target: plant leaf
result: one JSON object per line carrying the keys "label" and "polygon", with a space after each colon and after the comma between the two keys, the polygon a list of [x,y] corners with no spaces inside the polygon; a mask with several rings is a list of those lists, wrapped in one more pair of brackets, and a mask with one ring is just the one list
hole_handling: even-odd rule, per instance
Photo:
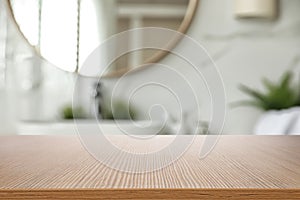
{"label": "plant leaf", "polygon": [[281,80],[281,87],[289,87],[290,83],[292,79],[293,75],[289,70],[288,72],[284,73]]}
{"label": "plant leaf", "polygon": [[267,78],[263,78],[262,83],[263,81],[264,86],[270,91],[274,90],[276,87],[277,86],[268,79]]}
{"label": "plant leaf", "polygon": [[266,101],[266,96],[258,91],[257,91],[246,86],[241,84],[239,88],[240,88],[240,90],[246,93],[252,97],[256,98],[254,99],[259,99],[261,101]]}
{"label": "plant leaf", "polygon": [[279,82],[276,84],[265,78],[262,81],[267,90],[263,93],[256,90],[250,88],[244,85],[239,85],[239,89],[253,98],[253,101],[243,101],[233,104],[236,106],[243,105],[254,106],[264,110],[277,110],[284,109],[300,105],[300,92],[294,89],[291,85],[293,74],[289,71],[284,73]]}
{"label": "plant leaf", "polygon": [[242,106],[250,106],[255,107],[259,109],[263,109],[262,108],[265,110],[264,106],[261,102],[248,100],[241,100],[243,101],[238,101],[230,103],[229,106],[233,108],[239,107]]}

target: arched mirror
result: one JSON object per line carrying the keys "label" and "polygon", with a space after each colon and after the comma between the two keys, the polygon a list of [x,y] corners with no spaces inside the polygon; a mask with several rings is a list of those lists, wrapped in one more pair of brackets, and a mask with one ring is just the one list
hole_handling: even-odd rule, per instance
{"label": "arched mirror", "polygon": [[[73,72],[78,72],[82,64],[90,53],[100,44],[105,40],[114,34],[134,28],[147,27],[161,27],[176,30],[182,33],[186,32],[193,18],[198,4],[198,0],[62,0],[9,0],[9,6],[16,24],[22,35],[25,39],[36,52],[46,60],[63,70]],[[158,61],[168,54],[168,52],[157,50],[142,50],[127,54],[117,59],[113,66],[106,75],[107,77],[119,76],[131,69],[146,63],[154,63]],[[126,45],[133,45],[142,40],[148,40],[142,35],[134,35]],[[180,39],[170,38],[170,41],[161,41],[167,44],[171,43],[173,47],[178,43]]]}

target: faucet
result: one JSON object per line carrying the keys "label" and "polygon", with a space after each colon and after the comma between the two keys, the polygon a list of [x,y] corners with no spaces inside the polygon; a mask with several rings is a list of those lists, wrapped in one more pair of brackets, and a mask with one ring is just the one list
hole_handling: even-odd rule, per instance
{"label": "faucet", "polygon": [[99,82],[98,82],[94,84],[94,88],[95,88],[92,97],[93,95],[93,97],[95,101],[95,112],[97,113],[95,113],[97,117],[102,118],[102,106],[103,102],[102,89],[102,84]]}

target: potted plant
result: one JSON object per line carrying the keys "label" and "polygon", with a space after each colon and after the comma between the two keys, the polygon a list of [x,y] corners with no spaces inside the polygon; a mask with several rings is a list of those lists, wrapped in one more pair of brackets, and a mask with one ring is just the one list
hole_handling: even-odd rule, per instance
{"label": "potted plant", "polygon": [[242,105],[253,106],[261,110],[266,111],[260,118],[257,122],[253,132],[256,134],[287,134],[294,133],[298,131],[300,134],[300,109],[297,107],[300,106],[300,97],[299,88],[292,85],[293,73],[289,71],[284,73],[279,82],[275,83],[265,78],[262,80],[263,86],[264,84],[266,90],[263,92],[250,88],[244,85],[240,85],[239,89],[248,95],[253,99],[241,101],[234,103],[234,106],[240,106]]}

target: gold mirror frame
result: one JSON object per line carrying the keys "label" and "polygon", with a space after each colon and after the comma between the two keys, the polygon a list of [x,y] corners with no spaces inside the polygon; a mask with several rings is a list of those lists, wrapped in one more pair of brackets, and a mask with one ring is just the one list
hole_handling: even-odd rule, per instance
{"label": "gold mirror frame", "polygon": [[[157,63],[169,54],[169,52],[167,51],[159,51],[155,53],[148,59],[142,64],[143,66],[131,69],[126,68],[114,71],[107,74],[102,77],[104,78],[117,78],[128,72],[129,73],[134,73],[147,67],[151,65],[151,63]],[[177,32],[179,32],[183,34],[185,34],[190,26],[194,17],[200,0],[189,0],[185,16],[184,17],[181,24],[177,30]],[[5,0],[7,5],[8,10],[8,14],[11,18],[19,33],[33,51],[34,52],[43,59],[48,62],[54,66],[59,67],[53,64],[48,60],[43,57],[37,50],[28,40],[21,30],[14,16],[12,7],[10,1],[11,0]],[[168,44],[166,49],[172,49],[178,44],[182,37],[181,36],[177,36],[170,40]],[[70,73],[77,73],[78,68],[76,71]]]}

